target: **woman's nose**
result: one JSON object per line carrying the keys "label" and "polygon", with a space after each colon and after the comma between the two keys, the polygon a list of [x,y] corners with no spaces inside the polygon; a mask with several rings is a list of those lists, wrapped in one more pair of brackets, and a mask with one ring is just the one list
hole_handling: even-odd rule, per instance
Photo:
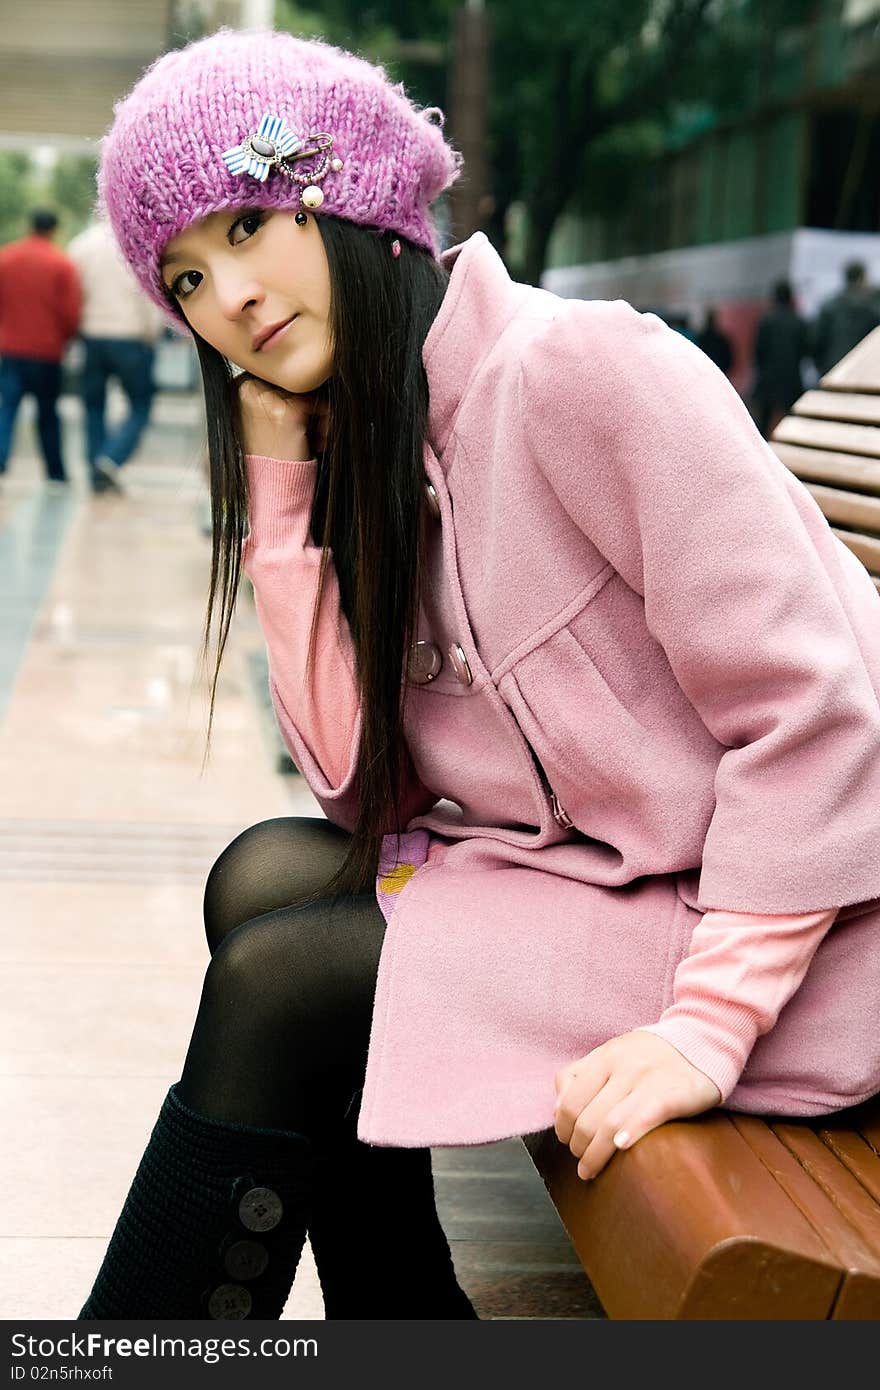
{"label": "woman's nose", "polygon": [[218,304],[224,316],[232,320],[238,319],[247,308],[259,305],[264,297],[261,287],[250,277],[246,280],[234,275],[229,275],[217,283]]}

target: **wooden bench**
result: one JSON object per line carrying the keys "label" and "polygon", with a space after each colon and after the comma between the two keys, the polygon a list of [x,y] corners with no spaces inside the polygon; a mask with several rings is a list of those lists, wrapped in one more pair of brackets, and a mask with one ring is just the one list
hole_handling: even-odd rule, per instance
{"label": "wooden bench", "polygon": [[807,391],[775,429],[771,443],[780,459],[812,492],[833,530],[861,560],[880,590],[880,329],[876,329],[824,377],[816,390]]}
{"label": "wooden bench", "polygon": [[777,1121],[719,1111],[659,1127],[627,1152],[616,1155],[597,1178],[588,1184],[577,1178],[575,1159],[551,1130],[524,1140],[606,1314],[613,1319],[804,1319],[880,1319],[880,1101],[865,1106],[812,1121]]}
{"label": "wooden bench", "polygon": [[[591,1184],[577,1178],[575,1159],[550,1131],[523,1139],[604,1309],[611,1319],[746,1319],[777,1320],[880,1319],[880,1100],[879,1096],[864,1106],[807,1121],[764,1119],[716,1110],[691,1120],[667,1123],[615,1158]],[[775,431],[771,443],[781,460],[809,487],[833,529],[861,560],[880,589],[880,332],[878,328],[800,399]]]}

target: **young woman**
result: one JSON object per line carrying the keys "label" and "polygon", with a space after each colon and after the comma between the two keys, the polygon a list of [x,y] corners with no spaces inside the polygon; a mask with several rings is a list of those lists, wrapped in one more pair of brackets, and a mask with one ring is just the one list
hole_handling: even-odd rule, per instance
{"label": "young woman", "polygon": [[773,456],[723,375],[684,338],[623,304],[571,302],[513,282],[482,234],[438,257],[427,207],[459,171],[432,111],[418,111],[379,69],[333,48],[284,36],[223,33],[161,58],[120,106],[103,151],[100,188],[120,243],[145,290],[194,333],[205,377],[215,535],[208,624],[222,652],[243,564],[269,648],[273,702],[282,734],[328,819],[279,819],[250,828],[223,853],[206,884],[205,919],[212,955],[183,1075],[169,1092],[82,1317],[279,1317],[308,1229],[330,1317],[470,1317],[434,1207],[428,1146],[480,1143],[554,1126],[585,1180],[659,1123],[716,1106],[801,1116],[846,1107],[880,1088],[880,625],[880,598],[804,489]]}

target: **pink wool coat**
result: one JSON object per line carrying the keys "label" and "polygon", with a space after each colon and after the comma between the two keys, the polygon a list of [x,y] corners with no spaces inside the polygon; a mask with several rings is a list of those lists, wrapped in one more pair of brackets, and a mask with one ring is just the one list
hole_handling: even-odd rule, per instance
{"label": "pink wool coat", "polygon": [[[813,499],[760,438],[736,393],[696,347],[623,303],[570,301],[512,282],[486,238],[478,234],[443,257],[453,276],[423,351],[430,393],[426,471],[440,505],[428,542],[420,637],[445,655],[457,643],[473,678],[466,684],[447,654],[435,681],[409,685],[405,730],[417,776],[410,791],[401,859],[429,857],[394,897],[381,958],[358,1134],[369,1143],[415,1146],[478,1143],[550,1127],[556,1070],[614,1035],[658,1021],[702,912],[711,908],[773,914],[843,907],[774,1028],[759,1040],[726,1104],[745,1111],[808,1114],[842,1108],[880,1090],[880,598],[863,568],[831,532]],[[354,821],[356,736],[349,769],[338,788],[329,784],[277,698],[278,723],[327,817],[348,829]]]}

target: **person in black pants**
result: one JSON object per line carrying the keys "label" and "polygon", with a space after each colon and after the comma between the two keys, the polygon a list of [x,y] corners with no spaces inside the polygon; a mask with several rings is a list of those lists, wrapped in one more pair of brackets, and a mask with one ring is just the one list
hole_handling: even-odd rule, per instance
{"label": "person in black pants", "polygon": [[47,479],[55,485],[68,482],[62,455],[62,437],[57,407],[62,385],[61,362],[68,343],[78,328],[81,300],[80,282],[72,261],[52,242],[59,218],[48,208],[31,214],[31,234],[0,249],[0,476],[6,471],[19,407],[26,394],[36,399],[38,433]]}
{"label": "person in black pants", "polygon": [[764,438],[769,438],[778,421],[788,413],[794,403],[803,392],[802,362],[810,353],[808,325],[795,308],[792,286],[783,279],[775,284],[773,292],[773,305],[758,322],[754,352],[754,374],[750,405],[753,417]]}

